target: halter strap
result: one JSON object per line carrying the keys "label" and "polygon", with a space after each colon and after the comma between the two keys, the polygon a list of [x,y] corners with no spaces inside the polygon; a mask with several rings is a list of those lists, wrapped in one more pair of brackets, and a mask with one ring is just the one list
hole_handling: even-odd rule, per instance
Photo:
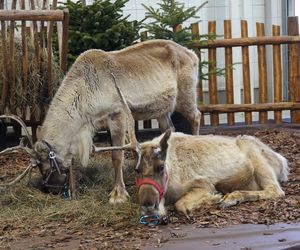
{"label": "halter strap", "polygon": [[161,200],[164,196],[167,190],[168,174],[169,173],[165,172],[165,176],[163,185],[158,184],[157,182],[150,178],[136,178],[136,182],[135,183],[137,187],[138,191],[142,185],[147,184],[151,185],[156,188],[159,193],[159,199]]}

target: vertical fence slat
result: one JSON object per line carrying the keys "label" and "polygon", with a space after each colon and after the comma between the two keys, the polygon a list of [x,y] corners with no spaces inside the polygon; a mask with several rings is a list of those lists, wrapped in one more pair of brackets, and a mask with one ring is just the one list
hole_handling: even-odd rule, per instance
{"label": "vertical fence slat", "polygon": [[[203,105],[203,88],[201,76],[199,78],[197,92],[197,104],[199,105]],[[199,40],[200,38],[199,24],[198,22],[196,23],[191,24],[191,28],[192,38],[194,40]],[[199,63],[201,64],[201,50],[199,49],[195,51],[199,59]],[[201,118],[200,125],[203,126],[205,125],[204,120],[204,114],[201,114]],[[200,69],[201,71],[201,65],[199,65]],[[201,72],[200,73],[201,75]]]}
{"label": "vertical fence slat", "polygon": [[[143,124],[144,129],[148,129],[152,127],[151,120],[145,120],[144,119]],[[146,41],[148,38],[148,32],[146,31],[142,32],[141,33],[141,41]]]}
{"label": "vertical fence slat", "polygon": [[[2,59],[2,63],[1,61],[2,67],[2,76],[0,76],[2,79],[2,89],[0,103],[0,112],[3,113],[4,111],[5,106],[6,102],[8,89],[7,74],[8,73],[7,68],[7,53],[6,48],[7,50],[6,37],[6,23],[5,21],[1,21],[1,31]],[[0,9],[3,9],[4,7],[4,1],[2,0],[0,0]]]}
{"label": "vertical fence slat", "polygon": [[[233,62],[232,55],[232,48],[230,47],[226,47],[225,50],[225,71],[226,91],[226,100],[228,104],[233,104],[234,102],[233,83],[233,70],[232,66]],[[227,39],[232,39],[231,21],[229,20],[224,20],[224,38]],[[228,125],[234,125],[234,113],[228,113],[227,116],[227,121]]]}
{"label": "vertical fence slat", "polygon": [[[209,69],[210,75],[209,73],[209,96],[210,104],[218,104],[217,87],[217,78],[215,74],[211,74],[215,69],[216,67],[216,49],[214,48],[209,48],[208,51]],[[208,24],[208,33],[211,34],[215,35],[216,33],[216,21],[209,21]],[[219,122],[219,118],[217,113],[212,113],[210,117],[212,127],[213,126],[218,126]]]}
{"label": "vertical fence slat", "polygon": [[[268,91],[267,86],[267,75],[266,54],[266,50],[265,45],[259,45],[258,47],[257,45],[258,61],[259,82],[259,102],[261,103],[265,103],[268,101],[267,92]],[[265,31],[264,24],[262,23],[256,23],[256,27],[257,37],[260,37],[265,36]],[[267,121],[267,111],[262,111],[260,112],[259,113],[259,122],[264,125]]]}
{"label": "vertical fence slat", "polygon": [[[38,38],[38,34],[37,21],[32,21],[32,25],[31,34],[33,41],[35,57],[33,63],[34,67],[36,68],[39,73],[41,73],[40,64],[40,55],[41,51],[40,50]],[[34,82],[33,89],[33,94],[32,92],[33,98],[33,106],[34,116],[32,116],[32,122],[40,121],[41,117],[41,112],[37,99],[39,98],[37,98],[39,91],[39,85],[35,83]],[[35,4],[34,0],[30,0],[31,9],[34,10],[35,10]],[[33,121],[33,117],[35,120]]]}
{"label": "vertical fence slat", "polygon": [[[10,69],[10,110],[13,114],[15,112],[16,104],[16,95],[15,91],[16,75],[16,71],[14,54],[15,46],[14,42],[15,38],[15,21],[10,21],[9,40],[10,40],[9,44],[9,55],[10,61],[9,59]],[[16,0],[13,0],[12,2],[11,9],[14,10],[16,9]]]}
{"label": "vertical fence slat", "polygon": [[[273,45],[273,68],[274,88],[274,102],[281,102],[282,100],[282,77],[281,58],[281,49],[280,45]],[[275,111],[274,113],[275,123],[278,124],[282,123],[282,112],[280,111]],[[274,25],[272,27],[272,35],[275,36],[280,36],[280,26]]]}
{"label": "vertical fence slat", "polygon": [[[243,74],[243,85],[244,99],[244,103],[246,104],[250,104],[251,102],[251,92],[250,75],[249,56],[249,50],[248,46],[242,46],[242,54]],[[248,36],[248,25],[246,20],[241,20],[241,34],[242,38],[247,38]],[[252,123],[252,116],[251,112],[245,112],[245,122],[247,125]]]}
{"label": "vertical fence slat", "polygon": [[[27,94],[28,74],[28,53],[27,40],[26,25],[26,21],[21,21],[21,25],[22,53],[22,75],[23,73],[22,82],[22,89],[21,96],[26,98]],[[25,10],[25,0],[20,0],[19,5],[20,3],[20,9]],[[24,117],[26,118],[25,116],[26,112],[26,108],[24,104],[21,109],[23,111],[21,111]]]}
{"label": "vertical fence slat", "polygon": [[60,65],[61,69],[64,74],[67,72],[67,52],[68,38],[69,20],[69,11],[68,9],[64,9],[64,18],[62,26],[63,27],[62,36],[62,43],[60,58]]}
{"label": "vertical fence slat", "polygon": [[[300,61],[299,54],[299,44],[290,44],[289,47],[289,91],[290,99],[293,103],[294,102],[300,101],[300,94],[299,92],[300,84],[299,59]],[[298,36],[299,34],[298,21],[298,17],[289,17],[288,20],[288,35],[294,36]],[[300,123],[300,111],[291,111],[291,119],[292,123]]]}
{"label": "vertical fence slat", "polygon": [[[53,96],[53,84],[52,59],[53,55],[52,44],[53,26],[54,26],[53,21],[49,21],[48,23],[47,32],[47,66],[48,82],[47,80],[48,86],[48,96],[51,100]],[[57,4],[57,0],[53,1],[52,9],[55,9]]]}

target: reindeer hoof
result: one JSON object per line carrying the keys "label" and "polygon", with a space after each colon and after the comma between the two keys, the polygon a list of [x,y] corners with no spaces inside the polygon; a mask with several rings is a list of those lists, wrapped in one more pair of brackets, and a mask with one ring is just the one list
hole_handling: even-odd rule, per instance
{"label": "reindeer hoof", "polygon": [[118,204],[127,202],[129,198],[130,197],[125,188],[119,186],[114,187],[114,188],[110,194],[109,204]]}
{"label": "reindeer hoof", "polygon": [[220,200],[219,205],[221,208],[224,208],[237,205],[241,203],[242,197],[240,197],[241,195],[237,192],[232,192],[234,193],[229,193],[227,194]]}

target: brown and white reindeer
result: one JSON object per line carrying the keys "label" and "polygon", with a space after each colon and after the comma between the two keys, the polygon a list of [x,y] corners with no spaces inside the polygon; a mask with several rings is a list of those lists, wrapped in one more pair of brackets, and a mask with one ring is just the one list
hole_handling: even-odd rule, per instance
{"label": "brown and white reindeer", "polygon": [[[44,178],[49,177],[50,166],[49,161],[49,151],[55,152],[57,164],[68,169],[74,157],[78,156],[83,166],[87,165],[92,146],[92,139],[95,132],[101,127],[108,127],[111,133],[113,147],[125,145],[125,137],[127,124],[126,119],[128,113],[115,86],[117,84],[124,97],[135,120],[143,120],[157,118],[163,132],[172,125],[170,114],[176,110],[185,116],[190,123],[194,134],[198,134],[199,130],[200,116],[196,102],[196,87],[198,79],[198,58],[193,52],[171,41],[163,40],[152,40],[134,45],[119,51],[107,52],[100,50],[90,50],[81,54],[70,69],[53,99],[50,106],[43,124],[37,134],[38,140],[35,144],[34,149],[40,160],[41,168]],[[119,149],[112,152],[112,160],[115,171],[115,186],[110,197],[110,203],[117,203],[124,202],[128,195],[125,189],[122,173],[122,165],[123,153]]]}
{"label": "brown and white reindeer", "polygon": [[209,135],[197,136],[186,135],[181,133],[172,133],[169,129],[165,134],[150,141],[145,142],[140,145],[140,160],[136,167],[137,177],[138,196],[142,215],[149,215],[158,214],[163,216],[166,212],[164,206],[165,201],[175,204],[177,210],[187,215],[194,210],[204,205],[218,203],[223,207],[232,206],[242,202],[283,197],[284,193],[280,185],[280,181],[287,181],[288,169],[287,160],[256,138],[251,136],[243,136],[233,137]]}

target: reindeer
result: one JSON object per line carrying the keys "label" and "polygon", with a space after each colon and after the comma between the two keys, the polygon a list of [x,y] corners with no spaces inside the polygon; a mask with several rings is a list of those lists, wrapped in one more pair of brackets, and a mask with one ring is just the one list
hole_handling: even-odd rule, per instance
{"label": "reindeer", "polygon": [[282,156],[271,149],[257,138],[247,135],[235,137],[217,136],[213,135],[193,136],[180,133],[172,133],[168,129],[166,133],[150,141],[145,142],[140,145],[140,158],[136,167],[136,183],[138,190],[138,196],[142,215],[149,216],[158,214],[161,216],[166,214],[164,206],[165,201],[175,204],[177,210],[187,215],[196,209],[207,204],[219,204],[223,207],[233,206],[242,202],[283,197],[284,193],[280,185],[279,181],[287,181],[288,169],[287,160]]}
{"label": "reindeer", "polygon": [[[37,141],[34,145],[34,158],[38,158],[40,169],[46,184],[50,181],[54,183],[66,183],[66,179],[61,173],[70,168],[73,159],[77,157],[83,166],[87,165],[92,147],[92,139],[95,132],[101,127],[109,127],[113,146],[123,146],[125,142],[125,133],[130,130],[126,126],[134,127],[134,122],[128,120],[128,114],[132,113],[135,120],[144,120],[157,118],[162,131],[173,127],[170,117],[171,113],[176,110],[185,116],[190,123],[194,134],[199,134],[200,113],[197,108],[196,99],[196,86],[198,79],[198,58],[193,52],[171,41],[163,40],[152,40],[134,45],[119,51],[107,52],[100,50],[89,50],[80,55],[70,69],[60,86],[52,101],[42,126],[37,131]],[[110,203],[120,203],[126,201],[128,196],[123,180],[122,171],[123,152],[115,149],[112,153],[112,160],[115,171],[115,186],[110,196]],[[136,145],[134,130],[130,129],[131,146]],[[62,180],[55,180],[60,176]],[[52,170],[58,173],[52,174]],[[123,104],[126,98],[126,105]]]}

